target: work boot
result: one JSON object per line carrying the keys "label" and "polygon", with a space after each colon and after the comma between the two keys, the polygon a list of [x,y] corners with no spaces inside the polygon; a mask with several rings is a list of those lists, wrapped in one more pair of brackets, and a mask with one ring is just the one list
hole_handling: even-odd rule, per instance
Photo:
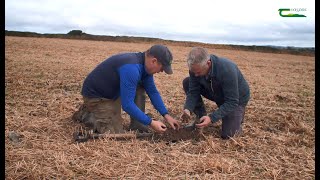
{"label": "work boot", "polygon": [[95,126],[95,122],[94,115],[87,110],[86,106],[82,104],[79,108],[79,110],[74,113],[72,117],[73,121],[82,123],[86,126],[90,128],[93,128]]}
{"label": "work boot", "polygon": [[86,114],[87,112],[86,113],[85,108],[83,104],[82,104],[77,111],[76,110],[72,116],[72,120],[76,122],[81,122],[83,118]]}

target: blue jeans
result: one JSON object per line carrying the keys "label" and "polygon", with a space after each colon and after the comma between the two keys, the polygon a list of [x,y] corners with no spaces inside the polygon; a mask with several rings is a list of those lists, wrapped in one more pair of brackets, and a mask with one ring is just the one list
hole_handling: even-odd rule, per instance
{"label": "blue jeans", "polygon": [[[237,133],[241,133],[242,131],[242,124],[244,119],[245,111],[245,105],[240,105],[236,107],[234,111],[230,112],[228,115],[223,118],[222,119],[222,125],[221,138],[226,139],[230,138],[228,137],[232,137]],[[203,101],[202,96],[197,103],[193,112],[198,117],[196,118],[200,118],[207,115],[205,107]],[[207,99],[214,101],[212,94],[211,95],[212,92],[207,90],[203,87],[201,87],[200,90],[200,94]],[[188,77],[183,80],[183,87],[186,95],[188,94],[189,88],[189,77]],[[218,106],[220,106],[219,103]]]}

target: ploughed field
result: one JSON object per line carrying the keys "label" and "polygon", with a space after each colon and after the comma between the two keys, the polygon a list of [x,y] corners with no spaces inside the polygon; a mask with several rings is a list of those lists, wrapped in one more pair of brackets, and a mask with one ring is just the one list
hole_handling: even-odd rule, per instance
{"label": "ploughed field", "polygon": [[[105,139],[96,139],[81,143],[74,142],[73,133],[81,127],[70,118],[82,102],[81,89],[84,78],[96,65],[115,53],[144,51],[154,44],[147,43],[130,43],[40,38],[20,37],[7,37],[5,39],[5,179],[36,179],[40,178],[77,179],[101,179],[105,178],[120,179],[315,179],[315,116],[315,57],[284,54],[278,54],[207,48],[210,53],[229,58],[237,64],[249,83],[251,91],[251,100],[247,106],[242,135],[226,141],[220,139],[221,121],[199,132],[182,132],[178,134],[170,130],[159,138],[133,138],[125,140]],[[155,74],[156,85],[170,114],[178,119],[182,111],[185,99],[182,84],[183,79],[188,76],[186,57],[191,48],[168,43],[173,55],[173,75]],[[145,110],[156,119],[162,120],[161,116],[153,107],[148,98]],[[207,111],[212,112],[217,108],[216,103],[205,100]],[[129,116],[122,111],[125,128],[129,123]]]}

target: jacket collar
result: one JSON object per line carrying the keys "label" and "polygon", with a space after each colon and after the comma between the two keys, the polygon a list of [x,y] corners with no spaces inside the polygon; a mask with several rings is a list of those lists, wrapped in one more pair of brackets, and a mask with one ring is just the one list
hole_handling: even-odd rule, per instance
{"label": "jacket collar", "polygon": [[210,55],[211,65],[211,70],[209,71],[208,78],[210,77],[211,78],[216,76],[217,69],[216,68],[216,64],[215,66],[216,62],[216,61],[218,57],[214,55]]}

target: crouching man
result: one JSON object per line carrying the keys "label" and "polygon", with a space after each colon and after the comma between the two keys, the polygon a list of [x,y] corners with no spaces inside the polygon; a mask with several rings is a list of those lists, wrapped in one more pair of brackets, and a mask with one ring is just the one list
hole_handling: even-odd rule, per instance
{"label": "crouching man", "polygon": [[[183,80],[183,87],[186,94],[186,100],[182,117],[190,117],[191,112],[193,112],[201,122],[195,125],[199,128],[205,127],[222,119],[222,125],[221,138],[226,139],[232,137],[237,133],[241,133],[242,129],[242,124],[245,112],[245,108],[250,98],[250,93],[249,86],[243,75],[235,63],[225,58],[222,58],[215,55],[209,55],[205,48],[195,47],[190,52],[187,59],[189,70],[189,76]],[[207,113],[201,96],[215,102],[218,106],[217,110],[207,115]]]}
{"label": "crouching man", "polygon": [[164,118],[173,129],[180,128],[178,121],[170,116],[155,85],[153,74],[165,71],[168,74],[172,74],[171,62],[173,57],[170,51],[166,46],[160,45],[154,45],[144,52],[124,53],[113,55],[101,63],[88,75],[84,81],[81,94],[82,94],[84,102],[78,111],[73,114],[73,119],[79,121],[92,128],[96,133],[120,133],[124,131],[123,126],[123,120],[121,117],[121,108],[130,115],[131,121],[129,127],[130,130],[137,130],[140,132],[149,132],[148,125],[157,132],[162,133],[166,131],[166,125],[160,121],[152,120],[149,116],[145,114],[145,92],[147,93],[154,107]]}

